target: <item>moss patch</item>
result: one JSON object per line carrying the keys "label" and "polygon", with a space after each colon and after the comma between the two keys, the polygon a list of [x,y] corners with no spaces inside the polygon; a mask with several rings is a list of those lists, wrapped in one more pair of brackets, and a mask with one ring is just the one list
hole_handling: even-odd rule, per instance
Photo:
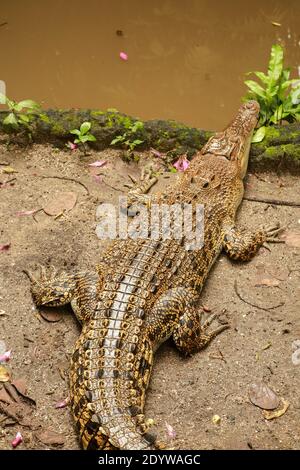
{"label": "moss patch", "polygon": [[[77,128],[85,121],[90,121],[92,125],[91,131],[97,140],[91,144],[92,148],[102,150],[110,146],[112,140],[128,131],[138,119],[119,112],[115,109],[109,109],[107,111],[84,109],[58,110],[48,109],[36,118],[33,128],[33,140],[38,143],[52,143],[59,147],[63,147],[67,141],[74,139],[69,130]],[[204,145],[213,132],[192,128],[172,120],[151,120],[143,122],[144,126],[131,136],[144,142],[138,148],[142,150],[152,147],[163,152],[167,152],[174,158],[180,154],[187,153],[189,158]],[[267,128],[265,139],[260,143],[252,144],[250,163],[253,169],[270,169],[275,171],[279,168],[287,168],[294,172],[300,172],[300,158],[299,154],[300,134],[300,122],[283,126],[275,126]],[[0,132],[8,131],[2,123],[8,112],[0,111]]]}

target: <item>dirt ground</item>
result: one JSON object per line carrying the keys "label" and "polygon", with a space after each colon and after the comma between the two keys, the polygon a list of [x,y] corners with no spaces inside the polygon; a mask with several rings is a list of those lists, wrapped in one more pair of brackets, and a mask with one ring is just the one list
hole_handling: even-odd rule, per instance
{"label": "dirt ground", "polygon": [[[103,202],[116,202],[120,191],[126,191],[124,184],[129,182],[128,174],[138,177],[147,157],[129,164],[119,158],[119,151],[97,152],[85,157],[76,152],[70,153],[45,146],[36,146],[23,150],[18,149],[7,151],[3,145],[0,149],[0,182],[14,180],[0,188],[0,244],[11,244],[8,249],[0,252],[0,339],[12,353],[8,366],[14,380],[24,378],[28,391],[22,393],[34,399],[36,405],[18,394],[19,403],[10,403],[12,417],[2,411],[6,401],[0,401],[0,449],[9,449],[17,431],[22,433],[24,440],[19,449],[44,449],[49,448],[78,449],[79,445],[69,408],[54,408],[57,402],[67,397],[69,361],[73,346],[80,329],[69,308],[59,309],[55,322],[46,321],[34,306],[30,293],[28,279],[22,270],[39,263],[72,269],[93,266],[100,257],[104,245],[95,234],[97,205]],[[216,338],[207,349],[188,359],[182,358],[170,341],[165,344],[158,351],[147,398],[146,415],[155,419],[155,431],[175,449],[300,449],[300,366],[292,362],[292,343],[300,338],[300,249],[280,242],[269,250],[262,248],[254,260],[245,264],[231,262],[225,255],[221,255],[210,275],[202,296],[203,304],[213,312],[226,316],[232,326]],[[243,201],[237,224],[250,228],[279,221],[290,230],[300,230],[300,208]],[[247,192],[264,197],[300,201],[299,178],[288,175],[252,174],[247,178]],[[286,413],[272,420],[264,419],[261,409],[253,405],[248,398],[249,385],[263,381],[290,405]],[[52,199],[58,199],[61,191],[76,192],[77,202],[73,209],[57,218],[41,211],[33,215],[18,216],[17,212],[39,209]],[[154,192],[178,175],[168,173],[161,176]],[[176,430],[176,438],[171,441],[166,434],[166,422]],[[87,164],[99,160],[108,161],[104,167],[94,169]],[[74,181],[42,176],[56,176],[74,179],[83,183],[86,188]],[[7,162],[16,172],[4,173]],[[212,419],[213,415],[219,415],[220,421],[215,425]],[[60,438],[50,436],[50,430],[60,434]],[[0,382],[0,395],[3,399],[4,389]]]}

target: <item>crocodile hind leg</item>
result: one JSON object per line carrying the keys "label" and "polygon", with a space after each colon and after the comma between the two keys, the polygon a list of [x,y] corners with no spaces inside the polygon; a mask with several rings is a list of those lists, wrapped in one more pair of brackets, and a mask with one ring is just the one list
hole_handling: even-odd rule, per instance
{"label": "crocodile hind leg", "polygon": [[228,324],[218,326],[214,329],[210,330],[208,329],[216,317],[215,313],[204,320],[204,314],[195,308],[191,307],[184,314],[181,318],[178,325],[173,333],[173,339],[178,349],[185,355],[191,355],[199,351],[207,346],[213,338],[226,329],[230,327]]}
{"label": "crocodile hind leg", "polygon": [[280,242],[281,240],[274,238],[284,229],[278,225],[265,229],[261,229],[254,232],[241,232],[231,226],[226,227],[224,231],[223,248],[230,258],[239,261],[248,261],[252,259],[258,251],[261,246],[266,242]]}
{"label": "crocodile hind leg", "polygon": [[81,323],[88,319],[95,307],[97,292],[100,290],[103,279],[97,273],[89,272],[79,272],[72,274],[62,271],[57,270],[52,266],[48,268],[44,266],[39,265],[38,271],[34,272],[28,270],[24,270],[31,282],[31,291],[34,302],[37,306],[54,307],[59,307],[70,303],[77,318]]}
{"label": "crocodile hind leg", "polygon": [[197,306],[199,299],[199,295],[192,289],[179,287],[170,290],[159,299],[155,305],[153,311],[153,322],[155,326],[152,332],[150,324],[150,336],[155,334],[157,339],[157,344],[172,336],[177,348],[186,355],[192,354],[202,349],[218,334],[229,327],[227,325],[220,326],[214,330],[209,331],[208,328],[215,318],[214,314],[204,321],[204,315],[199,310]]}

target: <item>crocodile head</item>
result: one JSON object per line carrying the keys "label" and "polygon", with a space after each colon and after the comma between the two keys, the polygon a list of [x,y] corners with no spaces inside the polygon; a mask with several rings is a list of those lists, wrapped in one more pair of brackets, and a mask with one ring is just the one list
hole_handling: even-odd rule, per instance
{"label": "crocodile head", "polygon": [[260,108],[258,103],[252,100],[245,103],[240,107],[236,116],[224,130],[212,136],[202,150],[201,153],[206,154],[212,154],[225,157],[227,160],[237,162],[241,178],[244,178],[247,170],[251,141],[254,129],[257,123]]}

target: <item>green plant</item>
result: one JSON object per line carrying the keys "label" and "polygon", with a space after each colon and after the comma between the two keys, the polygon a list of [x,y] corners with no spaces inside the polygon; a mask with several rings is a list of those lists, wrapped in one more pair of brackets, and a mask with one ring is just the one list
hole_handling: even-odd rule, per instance
{"label": "green plant", "polygon": [[7,106],[9,112],[3,120],[2,124],[14,132],[18,132],[24,129],[28,134],[31,137],[32,124],[36,115],[40,112],[40,108],[39,104],[34,101],[30,99],[23,100],[18,102],[11,100],[6,96],[0,92],[0,104],[3,104]]}
{"label": "green plant", "polygon": [[125,130],[123,134],[117,136],[112,140],[110,145],[122,144],[122,146],[126,149],[128,154],[132,154],[136,147],[143,143],[144,141],[137,138],[136,134],[145,127],[144,126],[143,122],[139,121],[131,122],[129,118],[126,123]]}
{"label": "green plant", "polygon": [[77,136],[74,140],[74,144],[78,144],[83,150],[83,151],[86,156],[87,150],[86,143],[88,142],[92,142],[96,141],[96,137],[92,134],[89,132],[91,128],[91,123],[87,121],[82,123],[79,129],[74,129],[69,132]]}
{"label": "green plant", "polygon": [[260,142],[265,136],[266,126],[280,123],[284,120],[291,122],[300,120],[300,81],[296,79],[290,79],[290,68],[284,68],[283,61],[284,57],[283,48],[278,44],[272,46],[271,51],[267,74],[257,71],[251,72],[260,80],[261,84],[254,80],[247,80],[244,82],[249,89],[246,99],[254,99],[258,101],[260,105],[260,115],[258,124],[259,128],[253,136],[253,142]]}

